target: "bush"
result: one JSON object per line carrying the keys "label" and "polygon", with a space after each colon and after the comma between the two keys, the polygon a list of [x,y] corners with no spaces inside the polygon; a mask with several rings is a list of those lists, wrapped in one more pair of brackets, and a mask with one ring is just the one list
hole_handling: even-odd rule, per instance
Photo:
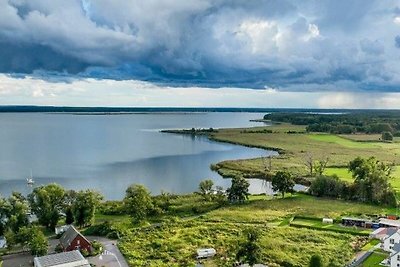
{"label": "bush", "polygon": [[55,251],[56,253],[60,253],[63,252],[63,246],[62,248],[61,244],[57,244],[56,248],[55,246]]}
{"label": "bush", "polygon": [[309,191],[310,194],[318,197],[322,197],[323,196],[336,198],[343,197],[344,191],[344,189],[346,186],[345,182],[338,180],[340,179],[336,176],[319,176],[315,178],[315,179],[311,184]]}
{"label": "bush", "polygon": [[87,249],[83,249],[79,252],[81,252],[82,256],[87,257],[90,255]]}
{"label": "bush", "polygon": [[102,236],[113,239],[117,239],[124,234],[122,234],[122,233],[118,228],[113,226],[110,222],[103,222],[105,223],[89,226],[84,232],[85,235],[89,235]]}
{"label": "bush", "polygon": [[125,211],[124,206],[122,201],[106,201],[102,203],[101,203],[98,209],[101,214],[108,215],[120,215],[125,214]]}
{"label": "bush", "polygon": [[99,254],[103,251],[103,247],[101,243],[95,240],[95,241],[92,242],[92,249],[90,254],[91,256],[95,256]]}
{"label": "bush", "polygon": [[391,132],[386,132],[388,131],[382,133],[382,140],[385,141],[391,141],[393,140],[393,136]]}

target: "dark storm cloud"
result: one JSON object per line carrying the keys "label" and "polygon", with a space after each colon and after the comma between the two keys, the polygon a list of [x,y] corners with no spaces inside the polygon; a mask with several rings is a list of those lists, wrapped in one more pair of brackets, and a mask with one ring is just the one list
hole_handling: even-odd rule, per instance
{"label": "dark storm cloud", "polygon": [[[136,79],[176,86],[242,87],[257,88],[272,87],[284,90],[298,90],[295,85],[301,85],[302,90],[323,90],[323,85],[328,84],[332,88],[355,90],[369,88],[373,85],[380,91],[396,91],[400,83],[398,59],[400,55],[399,21],[399,9],[395,0],[384,1],[366,0],[344,1],[245,0],[232,1],[228,0],[150,0],[144,1],[108,0],[28,0],[0,0],[0,72],[16,74],[25,73],[52,80],[85,77],[114,79],[119,80]],[[344,84],[351,85],[346,88],[338,88]]]}

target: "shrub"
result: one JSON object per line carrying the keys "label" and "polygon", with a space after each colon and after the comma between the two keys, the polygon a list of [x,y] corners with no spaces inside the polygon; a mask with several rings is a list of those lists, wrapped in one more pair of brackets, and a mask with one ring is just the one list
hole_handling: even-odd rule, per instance
{"label": "shrub", "polygon": [[87,249],[83,249],[79,252],[81,252],[82,256],[87,257],[90,255]]}
{"label": "shrub", "polygon": [[61,244],[57,244],[56,248],[55,246],[55,252],[57,253],[59,253],[63,252],[63,248],[62,248]]}
{"label": "shrub", "polygon": [[382,140],[385,141],[391,141],[393,140],[393,136],[391,132],[386,131],[382,133]]}
{"label": "shrub", "polygon": [[92,249],[90,254],[91,256],[95,256],[99,254],[103,251],[103,247],[101,243],[95,240],[96,241],[93,241],[91,245],[92,245]]}

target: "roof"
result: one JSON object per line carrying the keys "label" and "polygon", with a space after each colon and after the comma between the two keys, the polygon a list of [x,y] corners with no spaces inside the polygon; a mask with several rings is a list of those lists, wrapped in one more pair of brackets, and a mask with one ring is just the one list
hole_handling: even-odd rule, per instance
{"label": "roof", "polygon": [[378,235],[387,234],[387,232],[388,228],[381,227],[373,231],[370,235]]}
{"label": "roof", "polygon": [[382,218],[380,220],[379,218],[379,223],[392,226],[396,227],[400,227],[400,220],[394,220]]}
{"label": "roof", "polygon": [[205,249],[198,249],[197,252],[198,257],[205,257],[212,256],[216,254],[216,250],[213,248],[207,248]]}
{"label": "roof", "polygon": [[347,217],[343,217],[342,220],[346,220],[359,221],[365,221],[363,222],[367,221],[370,221],[370,219],[356,218]]}
{"label": "roof", "polygon": [[40,257],[35,257],[34,260],[35,266],[40,267],[53,267],[57,266],[70,267],[90,267],[89,263],[82,255],[77,249],[73,251],[60,253],[48,255]]}
{"label": "roof", "polygon": [[398,243],[394,244],[394,246],[392,248],[392,250],[395,252],[393,253],[397,253],[400,252],[400,243]]}
{"label": "roof", "polygon": [[60,240],[61,245],[65,248],[69,247],[73,240],[79,235],[89,243],[91,242],[87,240],[73,225],[70,225],[68,228],[61,237]]}

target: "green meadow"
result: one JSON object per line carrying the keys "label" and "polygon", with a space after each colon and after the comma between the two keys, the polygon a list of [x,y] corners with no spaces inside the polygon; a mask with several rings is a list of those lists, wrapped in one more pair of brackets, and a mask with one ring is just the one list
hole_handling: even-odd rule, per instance
{"label": "green meadow", "polygon": [[[336,225],[326,225],[319,222],[317,218],[327,217],[339,219],[343,216],[360,216],[360,214],[382,214],[395,212],[393,210],[376,206],[314,197],[302,194],[294,194],[284,198],[270,198],[255,196],[251,196],[249,201],[242,204],[228,205],[205,212],[197,216],[186,218],[176,218],[154,226],[140,227],[127,227],[127,233],[120,241],[119,247],[131,266],[195,266],[196,261],[195,254],[197,249],[211,247],[217,249],[217,256],[210,260],[203,262],[207,266],[232,266],[240,243],[243,237],[243,231],[249,228],[255,228],[261,233],[260,245],[262,249],[261,261],[270,266],[284,266],[289,263],[293,266],[307,266],[311,255],[318,254],[322,256],[324,261],[332,266],[343,266],[352,259],[357,250],[361,249],[368,241],[362,236],[366,230],[357,230]],[[291,219],[296,216],[311,217],[315,219]],[[318,227],[309,230],[306,225]],[[307,227],[299,227],[295,223],[302,224]],[[346,229],[349,233],[342,233]]]}
{"label": "green meadow", "polygon": [[[344,167],[340,168],[336,167],[330,167],[325,170],[324,174],[329,175],[336,175],[342,180],[346,181],[350,183],[354,181],[351,174],[348,170],[348,169]],[[393,169],[391,174],[392,178],[390,181],[391,184],[395,190],[400,191],[400,166],[395,166]]]}
{"label": "green meadow", "polygon": [[[398,164],[400,152],[400,143],[396,142],[389,143],[377,141],[363,141],[351,140],[350,138],[337,135],[327,134],[306,133],[304,126],[296,126],[288,124],[281,124],[268,127],[259,127],[248,129],[222,129],[215,133],[209,135],[210,139],[222,142],[226,142],[248,146],[276,150],[281,154],[271,159],[272,172],[279,170],[285,169],[299,176],[304,176],[308,174],[306,162],[310,156],[314,160],[329,158],[328,167],[331,168],[346,167],[350,161],[359,156],[367,158],[373,156],[384,162]],[[213,165],[212,168],[220,173],[223,177],[231,177],[235,175],[242,175],[245,177],[260,177],[264,172],[266,167],[269,162],[262,158],[257,158],[253,159],[244,159],[223,161]],[[265,128],[271,130],[271,132],[264,132]]]}

